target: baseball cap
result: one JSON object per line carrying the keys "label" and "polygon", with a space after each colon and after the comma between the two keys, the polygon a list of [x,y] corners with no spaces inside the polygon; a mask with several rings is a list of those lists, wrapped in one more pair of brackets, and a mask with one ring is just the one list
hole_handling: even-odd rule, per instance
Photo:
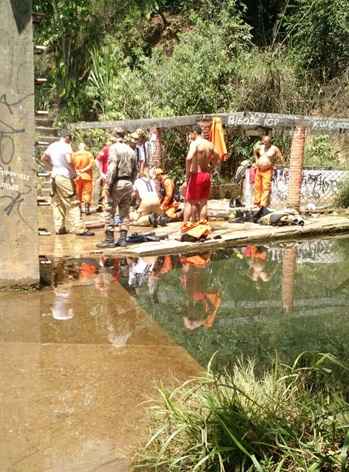
{"label": "baseball cap", "polygon": [[125,140],[127,143],[136,144],[138,143],[138,139],[139,139],[138,135],[134,132],[129,134],[125,137]]}
{"label": "baseball cap", "polygon": [[144,129],[140,128],[138,128],[134,133],[136,136],[137,134],[137,139],[144,138],[148,137],[147,136],[147,132]]}

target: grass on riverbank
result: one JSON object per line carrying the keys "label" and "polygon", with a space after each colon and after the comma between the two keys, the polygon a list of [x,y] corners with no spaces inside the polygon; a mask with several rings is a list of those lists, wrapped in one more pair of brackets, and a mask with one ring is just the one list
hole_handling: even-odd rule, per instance
{"label": "grass on riverbank", "polygon": [[137,459],[136,469],[151,471],[196,472],[208,471],[221,472],[323,472],[348,471],[349,425],[349,409],[344,388],[334,388],[332,373],[329,364],[347,374],[348,368],[329,355],[318,354],[311,367],[304,367],[304,355],[300,356],[292,366],[286,366],[276,360],[272,369],[260,376],[256,375],[255,363],[251,360],[238,362],[230,373],[215,375],[209,366],[207,374],[200,378],[187,382],[171,392],[160,388],[161,401],[154,405],[151,427],[151,439]]}

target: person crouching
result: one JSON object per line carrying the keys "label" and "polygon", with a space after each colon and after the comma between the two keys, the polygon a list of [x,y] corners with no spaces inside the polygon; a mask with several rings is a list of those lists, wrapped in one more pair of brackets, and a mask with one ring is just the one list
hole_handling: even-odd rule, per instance
{"label": "person crouching", "polygon": [[161,168],[155,168],[155,179],[159,184],[160,188],[161,204],[160,208],[167,218],[169,222],[172,221],[178,221],[182,219],[183,215],[183,210],[180,206],[179,202],[175,200],[176,186],[174,180],[167,175],[165,173]]}
{"label": "person crouching", "polygon": [[133,224],[140,226],[147,226],[151,225],[155,227],[163,222],[161,218],[162,212],[160,201],[156,188],[155,182],[149,176],[148,170],[145,166],[143,169],[143,175],[137,178],[134,185],[134,197],[136,201],[137,209],[133,215]]}

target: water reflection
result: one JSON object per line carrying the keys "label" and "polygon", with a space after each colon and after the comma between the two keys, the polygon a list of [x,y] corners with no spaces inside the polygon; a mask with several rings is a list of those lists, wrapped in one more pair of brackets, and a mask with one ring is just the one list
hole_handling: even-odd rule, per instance
{"label": "water reflection", "polygon": [[[297,264],[306,269],[311,264],[318,269],[324,264],[332,265],[339,262],[338,255],[333,249],[333,241],[308,241],[299,243],[289,243],[281,245],[251,245],[226,251],[177,256],[117,257],[103,256],[99,258],[63,259],[56,263],[54,270],[55,299],[51,308],[53,317],[58,320],[71,319],[74,315],[71,297],[72,286],[94,286],[100,296],[108,299],[112,287],[122,286],[142,304],[152,307],[157,305],[166,311],[166,302],[181,307],[181,315],[185,329],[212,328],[222,305],[244,309],[249,308],[280,307],[283,312],[290,313],[298,309],[296,280],[297,276]],[[326,286],[325,279],[317,282]],[[305,271],[310,277],[312,270]]]}
{"label": "water reflection", "polygon": [[54,300],[52,304],[51,311],[52,315],[55,320],[71,320],[74,316],[74,311],[72,303],[71,295],[71,291],[70,287],[64,288],[65,287],[55,288],[54,292],[55,296]]}
{"label": "water reflection", "polygon": [[193,255],[159,256],[129,258],[106,257],[63,260],[57,263],[55,274],[55,293],[50,307],[51,317],[60,326],[54,328],[69,339],[69,324],[75,326],[71,330],[80,341],[84,338],[84,333],[93,333],[98,342],[106,342],[116,347],[122,347],[130,343],[144,327],[144,317],[137,316],[137,309],[143,308],[149,320],[153,319],[179,344],[205,363],[216,350],[223,352],[226,358],[242,353],[266,358],[276,350],[288,353],[306,350],[340,351],[344,349],[344,333],[349,334],[349,321],[347,314],[349,295],[345,273],[349,270],[349,240],[316,240],[294,243],[265,245],[250,245],[218,252],[207,252]]}
{"label": "water reflection", "polygon": [[286,313],[290,313],[294,311],[295,303],[295,296],[294,292],[295,282],[295,277],[297,265],[297,249],[295,246],[291,246],[291,247],[284,249],[283,253],[282,264],[282,305],[283,309]]}
{"label": "water reflection", "polygon": [[183,318],[184,326],[189,330],[194,330],[201,327],[208,328],[212,328],[218,311],[221,304],[220,288],[212,277],[212,253],[206,253],[198,255],[181,257],[180,260],[182,266],[180,279],[187,299],[186,308],[186,314]]}
{"label": "water reflection", "polygon": [[266,267],[268,259],[268,248],[264,246],[248,245],[243,249],[242,253],[248,262],[248,276],[252,281],[256,283],[256,288],[261,290],[261,283],[269,282],[272,277],[273,273],[266,270]]}

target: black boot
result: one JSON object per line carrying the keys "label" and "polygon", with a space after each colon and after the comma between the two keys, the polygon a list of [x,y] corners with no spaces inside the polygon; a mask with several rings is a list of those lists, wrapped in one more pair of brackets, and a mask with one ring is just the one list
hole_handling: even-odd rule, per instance
{"label": "black boot", "polygon": [[120,234],[119,239],[116,243],[115,245],[121,247],[126,247],[127,245],[127,230],[120,230]]}
{"label": "black boot", "polygon": [[158,215],[154,213],[153,213],[149,215],[148,220],[149,218],[149,222],[155,229],[158,225]]}
{"label": "black boot", "polygon": [[95,246],[98,248],[114,248],[116,244],[114,240],[114,232],[110,230],[106,230],[105,233],[105,240],[100,243],[99,243]]}
{"label": "black boot", "polygon": [[85,215],[90,215],[90,205],[89,203],[85,203]]}
{"label": "black boot", "polygon": [[169,218],[165,215],[160,215],[158,218],[158,222],[160,226],[166,226],[169,222]]}

